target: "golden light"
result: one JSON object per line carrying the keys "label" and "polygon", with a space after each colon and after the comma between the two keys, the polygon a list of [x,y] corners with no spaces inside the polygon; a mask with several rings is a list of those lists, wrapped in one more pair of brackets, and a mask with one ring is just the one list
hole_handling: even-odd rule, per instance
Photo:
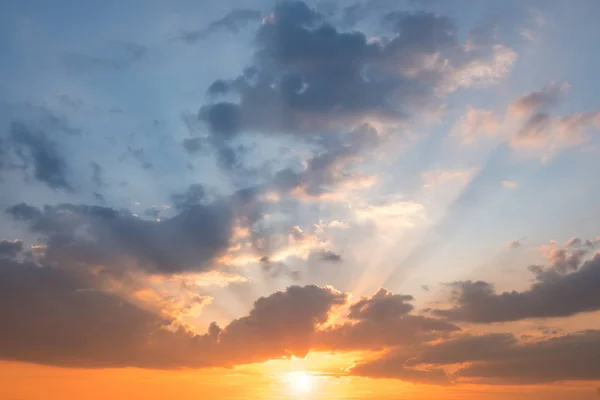
{"label": "golden light", "polygon": [[287,382],[292,393],[296,395],[307,395],[311,393],[313,389],[314,381],[314,377],[310,374],[306,372],[302,371],[287,373]]}

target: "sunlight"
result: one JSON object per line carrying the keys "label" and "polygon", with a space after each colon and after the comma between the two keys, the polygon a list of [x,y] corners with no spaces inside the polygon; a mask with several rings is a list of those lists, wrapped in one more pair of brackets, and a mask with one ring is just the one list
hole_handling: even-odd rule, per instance
{"label": "sunlight", "polygon": [[313,389],[314,379],[312,375],[306,372],[302,371],[287,373],[286,380],[292,393],[295,395],[307,395],[311,393]]}

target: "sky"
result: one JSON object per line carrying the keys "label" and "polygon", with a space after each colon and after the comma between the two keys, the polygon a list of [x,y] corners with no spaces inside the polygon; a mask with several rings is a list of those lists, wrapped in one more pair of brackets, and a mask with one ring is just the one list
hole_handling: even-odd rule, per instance
{"label": "sky", "polygon": [[0,389],[0,400],[77,399],[402,399],[593,399],[600,395],[600,179],[600,96],[598,40],[600,1],[506,0],[501,2],[465,0],[262,1],[6,1],[0,2]]}

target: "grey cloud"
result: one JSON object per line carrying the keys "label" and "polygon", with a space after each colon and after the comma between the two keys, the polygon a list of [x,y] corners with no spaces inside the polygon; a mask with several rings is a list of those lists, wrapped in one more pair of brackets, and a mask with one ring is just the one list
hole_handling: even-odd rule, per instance
{"label": "grey cloud", "polygon": [[0,335],[0,359],[13,360],[65,366],[90,367],[115,367],[132,366],[152,368],[172,368],[184,366],[202,367],[205,363],[202,352],[204,339],[179,330],[174,332],[164,329],[168,321],[98,288],[91,276],[76,270],[70,270],[0,259],[0,317],[4,323]]}
{"label": "grey cloud", "polygon": [[269,296],[258,299],[248,316],[234,320],[221,330],[218,336],[219,344],[228,356],[224,358],[230,362],[255,362],[287,354],[302,357],[314,346],[315,334],[318,325],[326,322],[330,311],[346,302],[346,295],[329,288],[322,288],[311,285],[306,287],[294,286],[289,287],[284,291],[277,292]]}
{"label": "grey cloud", "polygon": [[368,349],[376,349],[422,342],[424,340],[442,337],[449,333],[461,330],[457,326],[442,320],[411,314],[413,306],[405,302],[412,300],[412,296],[402,295],[395,295],[384,289],[380,289],[375,295],[361,299],[350,306],[350,312],[348,316],[351,321],[330,328],[319,333],[319,343],[322,349],[345,350]]}
{"label": "grey cloud", "polygon": [[101,166],[97,163],[96,162],[92,162],[91,161],[90,166],[92,170],[92,176],[91,180],[94,185],[98,187],[103,187],[107,186],[107,184],[104,180],[102,176],[102,170]]}
{"label": "grey cloud", "polygon": [[295,281],[300,280],[301,276],[300,272],[291,269],[288,265],[283,262],[279,261],[274,261],[270,260],[268,256],[263,256],[259,261],[262,269],[265,274],[270,278],[277,278],[282,276],[286,276]]}
{"label": "grey cloud", "polygon": [[408,365],[413,366],[421,364],[455,364],[468,362],[489,360],[503,357],[508,348],[515,346],[518,342],[516,338],[511,334],[500,333],[498,334],[474,335],[464,335],[457,338],[436,344],[426,346],[419,350],[418,354],[407,361]]}
{"label": "grey cloud", "polygon": [[160,273],[173,273],[188,270],[204,271],[215,267],[211,262],[227,249],[232,233],[233,207],[227,200],[209,204],[192,206],[173,217],[159,222],[139,219],[126,211],[120,212],[110,208],[94,206],[64,204],[55,206],[47,206],[42,210],[23,204],[17,205],[8,209],[8,213],[20,220],[25,221],[32,232],[40,234],[48,246],[45,257],[62,262],[74,261],[92,264],[103,264],[108,269],[126,265],[128,261],[151,272]]}
{"label": "grey cloud", "polygon": [[331,262],[334,263],[338,263],[342,262],[342,256],[329,250],[326,251],[323,251],[318,254],[319,258],[323,261]]}
{"label": "grey cloud", "polygon": [[473,363],[457,372],[460,377],[475,379],[480,382],[511,384],[532,384],[574,380],[591,381],[600,379],[600,366],[597,361],[600,357],[600,331],[585,331],[566,335],[538,342],[521,344],[506,348],[504,354],[487,362]]}
{"label": "grey cloud", "polygon": [[400,379],[399,380],[415,383],[446,385],[451,383],[450,377],[444,369],[439,368],[419,369],[406,367],[406,357],[388,356],[383,357],[369,362],[360,363],[350,369],[351,375],[373,378]]}
{"label": "grey cloud", "polygon": [[[600,356],[600,331],[588,330],[537,341],[518,343],[511,334],[499,335],[489,335],[478,338],[473,337],[443,344],[445,356],[440,357],[439,345],[425,351],[429,353],[423,362],[448,363],[467,361],[472,362],[457,372],[457,376],[491,383],[512,384],[522,384],[543,383],[572,380],[598,380],[600,376],[600,368],[597,361]],[[489,348],[480,347],[477,351],[465,349],[467,342],[489,343]]]}
{"label": "grey cloud", "polygon": [[67,165],[64,157],[58,149],[56,144],[50,140],[44,131],[29,127],[25,123],[18,121],[14,121],[10,126],[9,144],[23,164],[24,169],[28,168],[30,164],[32,165],[34,178],[39,181],[47,185],[51,188],[65,190],[70,192],[75,191],[68,180]]}
{"label": "grey cloud", "polygon": [[371,42],[363,32],[341,32],[328,22],[322,22],[322,16],[309,8],[302,2],[283,2],[276,6],[272,17],[258,28],[255,73],[249,78],[243,75],[230,82],[229,89],[221,79],[211,86],[219,92],[234,91],[240,96],[240,103],[215,103],[204,106],[199,117],[205,121],[213,134],[227,138],[240,131],[299,133],[313,133],[347,128],[370,119],[399,122],[404,121],[411,111],[422,109],[434,102],[436,86],[447,83],[446,69],[424,68],[423,61],[425,56],[448,50],[451,63],[458,70],[479,59],[488,57],[489,48],[466,53],[457,40],[456,29],[450,21],[431,13],[391,13],[385,19],[397,35],[382,43]]}
{"label": "grey cloud", "polygon": [[[439,330],[451,331],[459,329],[449,324],[422,317],[402,315],[404,322],[388,323],[381,319],[384,315],[374,311],[359,312],[362,323],[374,323],[366,330],[361,323],[337,325],[323,332],[319,326],[328,320],[330,313],[346,304],[348,296],[329,287],[307,286],[293,286],[255,301],[248,315],[233,320],[222,328],[213,322],[205,335],[196,335],[183,329],[163,329],[175,321],[143,309],[109,291],[102,285],[101,276],[82,268],[65,265],[36,264],[5,259],[0,261],[0,315],[6,327],[0,334],[0,358],[65,366],[90,367],[117,367],[132,366],[148,368],[211,367],[230,367],[235,365],[260,362],[292,355],[303,357],[312,349],[336,349],[330,341],[341,342],[344,349],[372,349],[414,342],[421,343],[423,337],[416,334],[422,331],[439,338]],[[403,379],[414,381],[428,381],[434,376],[408,368],[403,373]],[[397,313],[389,313],[391,319],[405,312],[401,307]],[[400,299],[399,306],[405,296],[395,297],[389,293],[389,299]],[[200,297],[195,296],[191,300],[196,303]],[[374,375],[365,369],[360,373]],[[386,308],[395,306],[387,303]]]}
{"label": "grey cloud", "polygon": [[180,211],[184,211],[198,205],[202,204],[202,201],[206,200],[207,193],[203,185],[199,184],[192,184],[186,191],[182,193],[176,193],[171,196],[172,201],[176,210]]}
{"label": "grey cloud", "polygon": [[374,321],[392,319],[406,314],[412,311],[415,307],[405,302],[414,300],[412,296],[406,295],[393,294],[389,291],[382,288],[370,298],[364,298],[353,304],[350,308],[349,318],[357,320],[372,320]]}
{"label": "grey cloud", "polygon": [[496,293],[492,284],[481,281],[463,281],[452,284],[456,291],[455,306],[450,309],[433,311],[435,315],[445,317],[450,320],[483,323],[513,321],[530,318],[564,317],[579,313],[600,310],[600,293],[597,289],[600,285],[600,254],[596,254],[593,258],[583,263],[581,267],[574,272],[566,273],[561,272],[563,268],[553,269],[533,268],[537,281],[528,290],[521,292],[514,291],[510,292]]}
{"label": "grey cloud", "polygon": [[214,34],[220,31],[226,30],[233,33],[238,33],[240,29],[248,24],[248,22],[257,21],[261,20],[261,11],[250,9],[235,9],[220,19],[212,22],[203,29],[187,31],[183,32],[180,36],[180,39],[189,44],[192,44],[205,39]]}
{"label": "grey cloud", "polygon": [[20,240],[8,240],[2,239],[0,242],[0,258],[13,258],[17,256],[23,249],[23,242]]}
{"label": "grey cloud", "polygon": [[[512,385],[517,384],[534,384],[573,380],[591,381],[600,379],[600,369],[596,361],[600,355],[600,331],[589,330],[533,341],[520,342],[512,334],[506,333],[478,335],[465,335],[436,344],[423,344],[410,348],[394,350],[381,358],[360,363],[349,372],[352,374],[380,378],[391,378],[418,381],[419,376],[424,382],[440,384],[468,382]],[[453,373],[446,373],[445,366],[463,364]]]}
{"label": "grey cloud", "polygon": [[145,169],[151,169],[153,166],[152,162],[148,161],[144,149],[135,149],[129,146],[127,148],[128,153],[132,155],[137,162]]}

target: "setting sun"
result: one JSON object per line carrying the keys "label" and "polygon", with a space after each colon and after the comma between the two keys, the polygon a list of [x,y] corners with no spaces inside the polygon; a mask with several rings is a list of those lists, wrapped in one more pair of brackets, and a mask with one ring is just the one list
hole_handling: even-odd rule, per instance
{"label": "setting sun", "polygon": [[310,374],[303,371],[294,372],[287,374],[287,382],[291,392],[295,395],[305,395],[309,394],[313,391],[314,385],[314,377]]}

